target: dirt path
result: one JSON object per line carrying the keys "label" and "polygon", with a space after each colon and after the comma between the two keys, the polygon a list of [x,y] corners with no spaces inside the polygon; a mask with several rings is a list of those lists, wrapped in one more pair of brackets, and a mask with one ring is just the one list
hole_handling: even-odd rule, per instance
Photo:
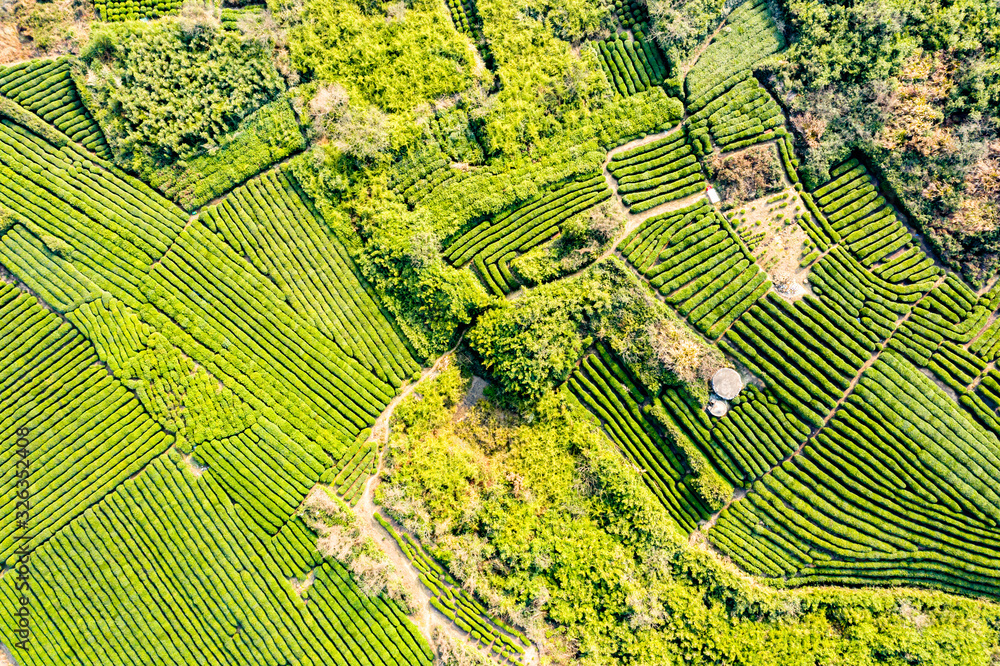
{"label": "dirt path", "polygon": [[973,344],[977,342],[996,321],[998,317],[998,312],[994,311],[987,319],[983,326],[979,330],[969,341],[962,346],[966,349],[970,349]]}
{"label": "dirt path", "polygon": [[608,169],[610,162],[615,155],[665,138],[675,133],[684,131],[682,123],[673,128],[644,137],[618,146],[608,152],[602,164],[602,170],[606,183],[613,193],[615,202],[626,222],[623,234],[601,258],[610,254],[625,237],[645,220],[655,215],[685,207],[704,195],[703,193],[668,202],[649,210],[634,214],[630,212],[629,207],[625,205],[618,191],[617,182]]}
{"label": "dirt path", "polygon": [[[422,384],[431,381],[450,366],[456,350],[461,343],[461,337],[454,348],[442,356],[429,368],[423,371],[419,380],[408,385],[392,400],[376,421],[369,440],[379,444],[376,472],[366,483],[364,493],[353,511],[370,531],[381,548],[387,555],[394,566],[404,577],[408,587],[416,596],[418,610],[412,618],[425,638],[432,646],[435,629],[441,629],[457,640],[473,646],[475,642],[451,620],[431,605],[431,592],[420,582],[417,570],[401,550],[396,542],[374,517],[378,508],[374,501],[374,491],[380,481],[384,465],[385,447],[389,439],[392,415],[399,404]],[[521,663],[527,666],[538,666],[538,650],[533,644],[527,649]],[[404,531],[402,527],[394,524],[398,532]],[[475,383],[469,391],[479,390]],[[497,657],[489,655],[496,662]]]}
{"label": "dirt path", "polygon": [[[66,54],[50,55],[44,55],[32,56],[29,52],[24,52],[18,55],[23,55],[24,57],[12,60],[5,60],[0,56],[0,66],[5,68],[12,67],[35,61],[56,60],[64,56]],[[0,31],[7,32],[2,28],[8,28],[17,30],[8,24],[4,26],[0,26]],[[2,653],[0,653],[0,666],[3,666]],[[16,37],[16,32],[14,36]]]}
{"label": "dirt path", "polygon": [[[888,343],[900,328],[910,317],[917,306],[931,291],[942,283],[945,279],[942,275],[933,286],[911,305],[909,310],[896,322],[886,339],[884,344],[865,362],[852,380],[844,393],[824,419],[821,427],[825,427],[851,394],[857,385],[865,371],[873,365],[888,347]],[[790,457],[798,455],[805,446],[805,441]]]}
{"label": "dirt path", "polygon": [[18,662],[15,660],[10,651],[3,643],[0,643],[0,666],[18,666]]}
{"label": "dirt path", "polygon": [[[743,488],[735,488],[732,496],[720,510],[711,515],[709,519],[697,530],[692,533],[689,541],[694,542],[697,540],[697,535],[707,535],[707,532],[714,526],[722,512],[726,510],[730,505],[746,497],[750,490]],[[715,550],[713,546],[706,540],[706,544],[710,549]]]}
{"label": "dirt path", "polygon": [[[683,124],[673,128],[637,139],[612,149],[606,156],[602,164],[602,171],[607,185],[613,193],[613,199],[620,215],[624,218],[625,224],[615,240],[609,243],[606,249],[595,259],[576,271],[560,277],[557,281],[571,279],[590,269],[594,265],[616,253],[620,244],[637,228],[646,220],[652,217],[684,208],[693,204],[706,196],[705,192],[700,192],[678,199],[670,201],[640,213],[631,213],[629,207],[625,205],[618,191],[617,182],[608,169],[611,159],[617,154],[664,138],[678,131],[683,131]],[[508,300],[514,300],[526,293],[527,288],[522,286],[506,295]]]}
{"label": "dirt path", "polygon": [[990,361],[983,370],[974,380],[968,389],[970,393],[976,391],[982,381],[986,376],[989,373],[996,368],[996,361]]}
{"label": "dirt path", "polygon": [[727,17],[723,19],[713,32],[705,39],[691,55],[687,63],[683,64],[680,68],[680,72],[678,78],[683,82],[690,70],[694,68],[700,58],[708,48],[714,41],[716,37],[727,25]]}

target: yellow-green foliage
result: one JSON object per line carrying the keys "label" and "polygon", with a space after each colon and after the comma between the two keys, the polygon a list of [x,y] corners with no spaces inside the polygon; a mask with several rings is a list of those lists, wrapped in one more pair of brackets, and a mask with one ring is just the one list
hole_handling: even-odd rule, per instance
{"label": "yellow-green foliage", "polygon": [[490,44],[490,51],[496,62],[501,88],[490,108],[486,121],[485,147],[488,153],[516,154],[562,128],[565,121],[579,120],[580,112],[588,108],[591,97],[601,94],[606,89],[598,62],[591,51],[582,58],[574,54],[569,43],[556,38],[542,22],[517,11],[510,3],[494,0],[479,0],[476,7],[483,18],[485,34]]}
{"label": "yellow-green foliage", "polygon": [[452,414],[467,384],[456,367],[451,367],[433,380],[419,386],[395,411],[396,426],[403,432],[394,433],[389,457],[396,460],[394,464],[399,473],[395,481],[409,487],[420,487],[428,489],[423,499],[432,512],[447,512],[450,507],[462,506],[474,495],[484,479],[480,463],[481,456],[465,442],[453,434],[450,427]]}
{"label": "yellow-green foliage", "polygon": [[466,383],[462,378],[457,368],[453,366],[443,372],[433,381],[417,387],[412,397],[402,403],[394,412],[395,418],[406,427],[407,431],[418,435],[432,431],[446,424],[450,417],[450,411],[460,400]]}
{"label": "yellow-green foliage", "polygon": [[406,111],[421,103],[464,91],[477,77],[474,50],[468,38],[457,32],[440,5],[432,0],[417,0],[388,18],[383,7],[373,8],[369,14],[352,0],[307,0],[301,18],[301,23],[290,30],[289,38],[293,65],[320,81],[340,83],[353,93],[389,112]]}
{"label": "yellow-green foliage", "polygon": [[905,591],[776,591],[761,586],[672,530],[664,512],[639,477],[581,409],[568,406],[557,393],[542,401],[528,421],[483,405],[455,425],[445,395],[458,377],[454,372],[404,402],[405,410],[430,399],[437,426],[428,431],[399,424],[379,499],[458,579],[514,619],[556,664],[677,664],[763,666],[812,666],[816,664],[902,664],[987,666],[996,652],[1000,614],[996,606],[936,593]]}
{"label": "yellow-green foliage", "polygon": [[135,165],[140,168],[144,179],[188,210],[194,209],[225,193],[282,158],[305,147],[305,142],[288,99],[282,98],[262,107],[245,118],[235,130],[224,137],[216,149],[156,170],[147,160],[136,160]]}

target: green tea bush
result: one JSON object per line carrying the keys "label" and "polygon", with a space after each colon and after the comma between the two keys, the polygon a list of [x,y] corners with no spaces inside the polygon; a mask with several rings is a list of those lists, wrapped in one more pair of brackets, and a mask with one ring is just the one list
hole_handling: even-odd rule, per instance
{"label": "green tea bush", "polygon": [[31,61],[17,65],[0,68],[0,94],[33,112],[102,159],[109,159],[111,155],[102,132],[81,98],[73,72],[73,60],[69,58]]}
{"label": "green tea bush", "polygon": [[822,217],[817,210],[813,210],[814,215],[829,222],[832,228],[861,263],[869,268],[894,254],[912,241],[911,236],[883,196],[875,189],[864,167],[853,158],[831,170],[831,180],[816,189],[810,197],[802,196],[808,207],[817,207],[822,210]]}
{"label": "green tea bush", "polygon": [[[745,499],[723,512],[717,527],[722,543],[738,545],[740,534],[752,534],[759,545],[755,551],[731,550],[749,566],[767,575],[786,576],[794,586],[817,580],[858,586],[888,576],[895,581],[981,594],[989,588],[993,577],[981,556],[993,538],[989,531],[1000,499],[981,479],[1000,475],[1000,459],[983,446],[989,435],[960,411],[940,389],[900,357],[887,351],[862,377],[857,389],[827,428],[807,443],[802,454],[781,466]],[[940,460],[975,462],[983,472],[979,479],[960,465],[950,471]],[[953,520],[954,511],[965,515],[961,523]],[[779,566],[771,553],[780,553]]]}
{"label": "green tea bush", "polygon": [[[78,330],[38,304],[35,298],[6,283],[0,287],[0,318],[3,338],[12,342],[5,350],[6,362],[2,380],[9,389],[0,401],[12,422],[29,431],[32,527],[30,533],[18,526],[14,505],[17,478],[12,473],[4,482],[11,507],[0,519],[0,561],[14,563],[16,549],[37,547],[171,446],[173,437],[156,427],[133,394],[100,366],[93,347]],[[26,543],[18,537],[21,533],[29,535]]]}
{"label": "green tea bush", "polygon": [[720,81],[741,70],[748,70],[769,56],[782,50],[785,45],[784,39],[771,18],[767,4],[764,0],[756,0],[739,5],[727,18],[727,24],[700,57],[685,79],[685,85],[688,99],[697,98]]}
{"label": "green tea bush", "polygon": [[[32,557],[33,570],[54,586],[46,594],[55,599],[55,589],[76,589],[87,593],[62,596],[59,607],[40,607],[33,621],[52,630],[35,636],[43,665],[57,664],[71,651],[79,663],[90,664],[139,660],[149,664],[184,663],[207,659],[216,664],[256,663],[273,658],[279,649],[300,653],[292,663],[396,664],[430,664],[434,653],[396,604],[363,593],[349,571],[334,558],[315,561],[315,535],[274,539],[247,525],[247,511],[256,505],[253,497],[243,496],[237,505],[227,498],[213,470],[196,480],[177,452],[170,452],[147,464],[141,473],[125,481],[68,527],[52,537]],[[122,622],[114,632],[99,632],[102,620],[125,602],[149,610],[142,622]],[[235,653],[218,646],[226,631],[222,624],[238,608],[249,609],[240,621],[241,631],[255,636],[232,644]],[[312,580],[306,605],[288,585],[281,571],[309,565]],[[178,630],[202,637],[189,646],[158,629],[169,622]],[[0,590],[5,609],[13,608],[13,579],[6,579]],[[0,631],[8,640],[15,625],[7,614],[0,622]],[[83,648],[72,637],[88,634],[95,637]],[[297,517],[277,534],[296,529]],[[197,613],[191,603],[193,593],[200,597]]]}
{"label": "green tea bush", "polygon": [[686,472],[677,442],[668,443],[638,407],[638,403],[630,396],[598,357],[590,355],[567,383],[577,399],[600,419],[612,440],[618,444],[632,462],[648,472],[644,477],[649,488],[664,505],[671,517],[685,529],[689,529],[710,510],[703,500],[689,493],[679,485]]}
{"label": "green tea bush", "polygon": [[691,195],[702,188],[703,179],[700,167],[682,131],[677,131],[663,138],[613,156],[607,168],[618,182],[620,193],[624,194],[623,201],[633,213],[643,212],[668,201]]}
{"label": "green tea bush", "polygon": [[713,339],[717,338],[753,304],[771,286],[729,223],[704,202],[677,212],[647,219],[621,246],[629,262],[634,265],[678,312],[700,331]]}

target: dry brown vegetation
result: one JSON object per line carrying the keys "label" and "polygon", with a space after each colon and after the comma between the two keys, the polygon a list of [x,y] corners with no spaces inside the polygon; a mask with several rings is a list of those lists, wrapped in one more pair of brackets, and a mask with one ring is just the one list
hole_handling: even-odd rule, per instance
{"label": "dry brown vegetation", "polygon": [[434,666],[491,666],[494,662],[480,651],[467,642],[459,640],[440,627],[435,627],[433,631],[432,640],[436,655]]}
{"label": "dry brown vegetation", "polygon": [[712,375],[723,363],[724,359],[715,348],[707,345],[694,334],[689,328],[669,319],[663,318],[650,323],[648,331],[649,339],[657,362],[664,368],[675,374],[682,382],[691,383],[701,380],[708,381]]}
{"label": "dry brown vegetation", "polygon": [[302,506],[301,515],[306,524],[318,534],[317,549],[324,557],[332,557],[346,564],[362,591],[370,597],[383,593],[398,601],[412,612],[416,610],[416,597],[414,591],[373,538],[372,528],[352,512],[339,500],[329,494],[325,488],[318,486],[307,497]]}
{"label": "dry brown vegetation", "polygon": [[957,139],[944,125],[944,107],[948,99],[948,94],[953,84],[954,63],[938,55],[927,55],[910,60],[899,74],[900,83],[887,106],[889,120],[876,139],[878,144],[889,150],[911,150],[925,157],[957,150]]}
{"label": "dry brown vegetation", "polygon": [[993,141],[988,147],[986,154],[971,168],[964,181],[966,198],[962,202],[952,219],[956,227],[968,233],[978,233],[997,230],[1000,226],[1000,141]]}
{"label": "dry brown vegetation", "polygon": [[737,206],[744,202],[749,201],[779,190],[783,187],[782,168],[773,145],[767,144],[755,146],[727,156],[714,153],[705,161],[708,172],[726,207]]}
{"label": "dry brown vegetation", "polygon": [[4,0],[0,5],[0,63],[14,62],[38,56],[59,55],[77,51],[87,40],[90,31],[89,22],[95,17],[93,6],[88,0],[57,0],[53,2],[38,2],[34,0]]}

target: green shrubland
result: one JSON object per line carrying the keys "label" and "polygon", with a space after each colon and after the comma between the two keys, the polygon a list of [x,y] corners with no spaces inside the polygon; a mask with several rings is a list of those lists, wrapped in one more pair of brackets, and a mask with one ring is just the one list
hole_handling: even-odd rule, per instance
{"label": "green shrubland", "polygon": [[[467,335],[471,348],[478,354],[506,397],[519,405],[531,404],[567,378],[585,348],[595,340],[603,341],[623,357],[641,379],[650,385],[688,383],[695,387],[703,377],[716,353],[682,324],[645,290],[619,260],[609,258],[571,278],[539,287],[517,298],[503,302],[480,316]],[[701,394],[704,389],[692,388]]]}
{"label": "green shrubland", "polygon": [[483,403],[457,425],[451,417],[463,383],[457,369],[450,369],[410,401],[421,413],[402,416],[390,445],[385,484],[379,489],[379,501],[456,577],[503,617],[524,628],[549,663],[618,664],[771,664],[854,663],[989,664],[997,643],[998,619],[995,607],[936,593],[905,591],[776,591],[763,588],[676,532],[658,501],[584,413],[560,394],[548,394],[525,419]]}
{"label": "green shrubland", "polygon": [[580,119],[594,104],[593,99],[602,95],[600,70],[593,53],[578,56],[573,53],[569,43],[556,37],[543,21],[518,11],[517,7],[501,0],[482,0],[476,4],[483,21],[484,32],[496,65],[500,90],[485,111],[483,139],[484,147],[490,154],[514,155],[529,150],[541,141]]}
{"label": "green shrubland", "polygon": [[372,216],[367,222],[367,236],[361,267],[368,278],[386,297],[387,306],[394,311],[401,325],[405,327],[412,343],[416,345],[420,356],[426,358],[439,353],[454,343],[460,327],[469,324],[474,316],[486,307],[490,299],[482,287],[468,271],[460,271],[448,265],[441,256],[440,243],[427,215],[420,212],[408,212],[403,204],[396,204],[372,211]]}
{"label": "green shrubland", "polygon": [[469,40],[454,29],[436,3],[420,0],[405,5],[395,14],[388,16],[389,3],[360,3],[349,0],[310,0],[300,7],[273,0],[270,5],[276,16],[287,20],[289,45],[293,65],[308,79],[326,83],[338,83],[365,102],[391,113],[409,111],[419,104],[464,91],[482,76]]}
{"label": "green shrubland", "polygon": [[197,155],[206,146],[215,145],[245,117],[284,90],[285,84],[274,65],[269,44],[243,39],[238,35],[214,26],[209,21],[190,23],[166,20],[147,24],[129,23],[101,28],[81,55],[89,70],[88,85],[95,100],[98,119],[113,150],[124,165],[129,165],[133,155],[146,157],[161,165]]}

